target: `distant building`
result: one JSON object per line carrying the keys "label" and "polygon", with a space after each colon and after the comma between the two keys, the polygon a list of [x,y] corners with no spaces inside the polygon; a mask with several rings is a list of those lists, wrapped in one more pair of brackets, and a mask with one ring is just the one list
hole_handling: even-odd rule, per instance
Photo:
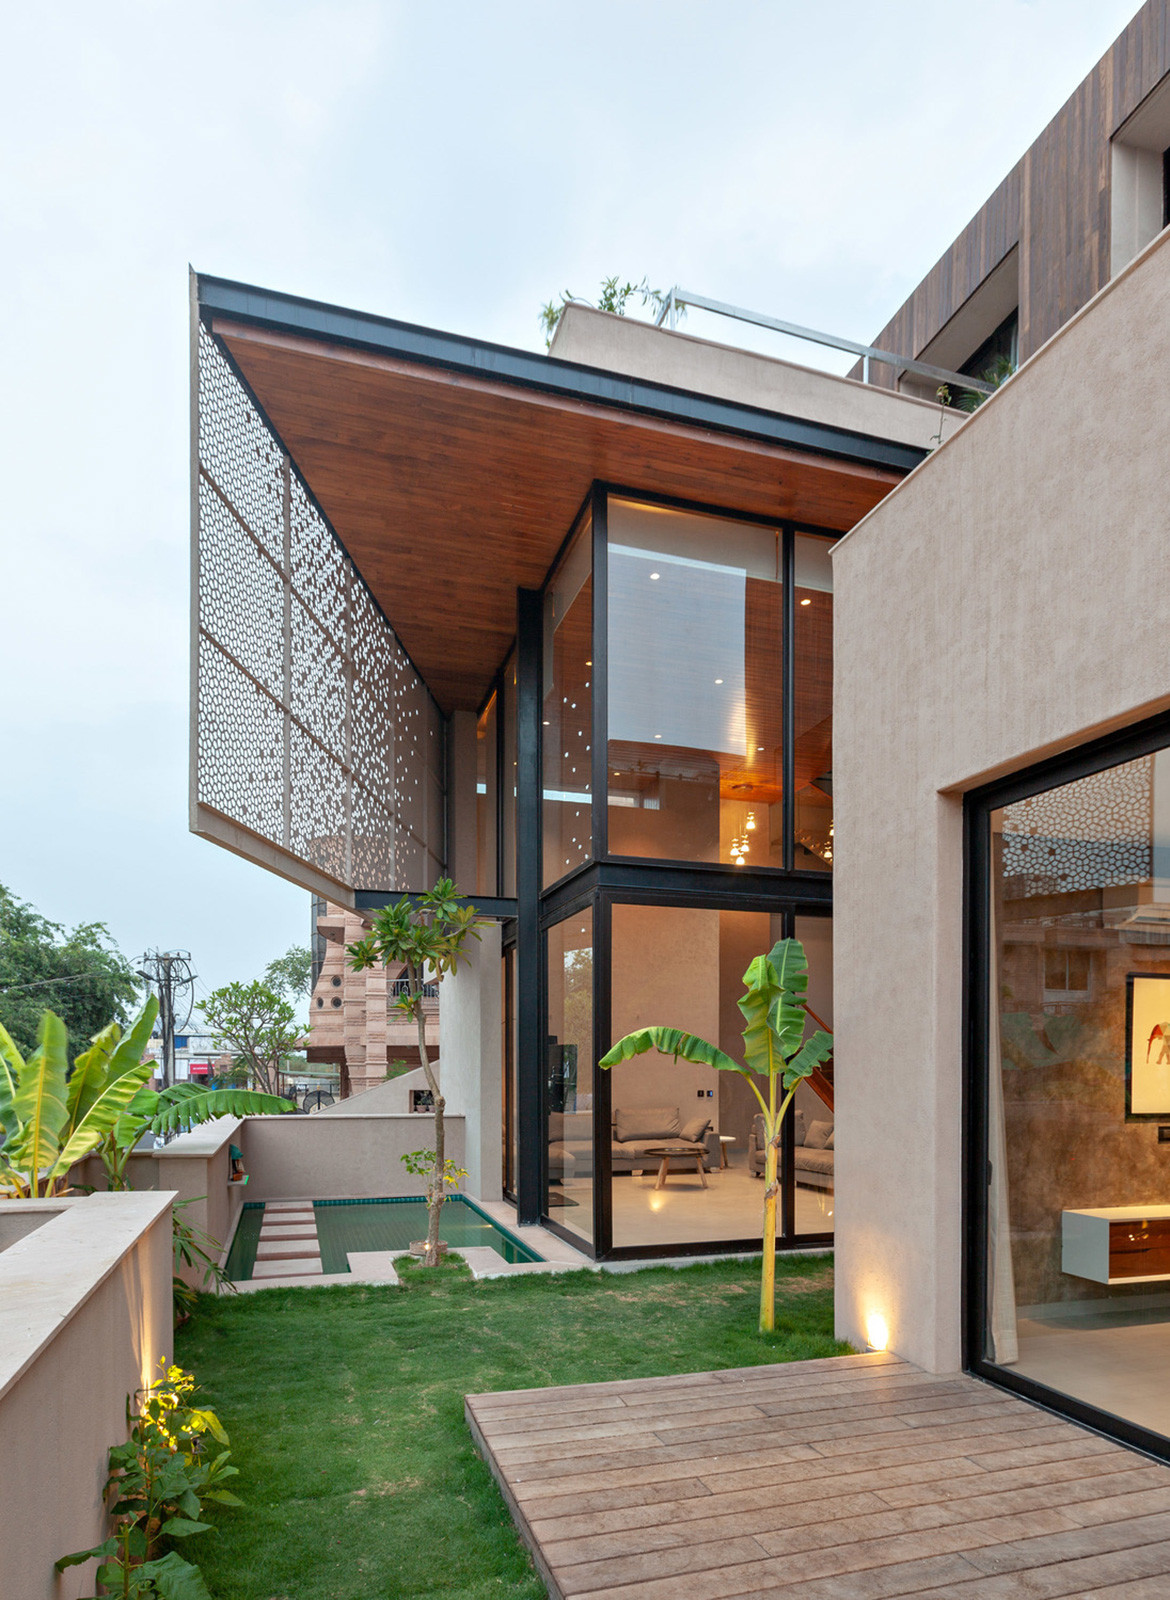
{"label": "distant building", "polygon": [[[398,991],[405,987],[401,967],[378,967],[355,973],[345,957],[346,946],[362,938],[369,928],[357,912],[314,898],[314,985],[310,1002],[310,1027],[307,1058],[310,1063],[330,1063],[339,1070],[342,1098],[383,1082],[392,1063],[404,1060],[411,1069],[420,1065],[416,1023],[393,1011]],[[424,998],[427,1045],[435,1059],[439,1041],[438,993]]]}

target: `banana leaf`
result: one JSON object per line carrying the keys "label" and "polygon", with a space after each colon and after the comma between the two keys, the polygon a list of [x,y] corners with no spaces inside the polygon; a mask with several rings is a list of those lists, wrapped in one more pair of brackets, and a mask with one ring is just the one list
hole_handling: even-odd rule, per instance
{"label": "banana leaf", "polygon": [[599,1066],[609,1068],[635,1056],[654,1050],[670,1056],[721,1070],[732,1070],[746,1076],[744,1067],[717,1047],[702,1038],[677,1029],[655,1026],[634,1032],[620,1039],[600,1061]]}
{"label": "banana leaf", "polygon": [[204,1123],[220,1116],[244,1116],[264,1114],[279,1114],[294,1109],[287,1099],[258,1092],[232,1088],[208,1089],[187,1083],[177,1083],[159,1092],[157,1096],[157,1107],[146,1123],[149,1130],[157,1134],[175,1133],[185,1126]]}
{"label": "banana leaf", "polygon": [[2,1025],[0,1025],[0,1137],[0,1142],[11,1138],[17,1133],[19,1126],[13,1105],[18,1079],[24,1067],[24,1062],[14,1042]]}
{"label": "banana leaf", "polygon": [[37,1197],[41,1170],[52,1167],[60,1147],[60,1137],[68,1118],[66,1098],[68,1068],[66,1031],[63,1021],[47,1010],[42,1016],[38,1031],[38,1047],[25,1063],[17,1079],[11,1108],[18,1125],[16,1134],[5,1141],[5,1159],[9,1166],[26,1175],[31,1197]]}

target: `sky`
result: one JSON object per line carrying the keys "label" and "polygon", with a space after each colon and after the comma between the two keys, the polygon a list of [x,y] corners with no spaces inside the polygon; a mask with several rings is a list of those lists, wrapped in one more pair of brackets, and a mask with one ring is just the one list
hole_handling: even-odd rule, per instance
{"label": "sky", "polygon": [[[328,0],[204,0],[198,7],[159,0],[44,1],[7,12],[0,70],[0,282],[6,309],[0,346],[0,738],[0,882],[57,922],[104,921],[129,957],[149,948],[189,949],[201,991],[252,975],[310,931],[307,893],[187,832],[189,482],[188,268],[531,349],[543,349],[538,308],[564,289],[589,298],[611,273],[693,291],[856,339],[871,340],[1134,14],[1136,0],[767,0],[595,0],[587,6],[548,0]],[[767,347],[767,337],[693,313],[687,331]]]}

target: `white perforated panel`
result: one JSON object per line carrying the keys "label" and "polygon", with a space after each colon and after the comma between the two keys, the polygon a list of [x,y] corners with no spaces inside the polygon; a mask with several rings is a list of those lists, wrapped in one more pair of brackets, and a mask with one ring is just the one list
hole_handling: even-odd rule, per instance
{"label": "white perforated panel", "polygon": [[210,332],[199,326],[197,485],[194,518],[197,645],[193,721],[193,827],[320,891],[322,875],[344,888],[415,890],[430,886],[444,869],[444,728],[441,714],[380,610]]}

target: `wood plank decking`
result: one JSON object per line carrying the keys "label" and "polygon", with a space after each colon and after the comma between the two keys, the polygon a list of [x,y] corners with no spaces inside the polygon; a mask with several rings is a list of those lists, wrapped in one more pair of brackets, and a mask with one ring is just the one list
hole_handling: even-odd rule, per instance
{"label": "wood plank decking", "polygon": [[969,1377],[936,1378],[891,1356],[874,1354],[785,1365],[467,1397],[467,1421],[555,1600],[720,1600],[757,1594],[787,1600],[1011,1600],[1090,1596],[1097,1600],[1170,1600],[1170,1469]]}

